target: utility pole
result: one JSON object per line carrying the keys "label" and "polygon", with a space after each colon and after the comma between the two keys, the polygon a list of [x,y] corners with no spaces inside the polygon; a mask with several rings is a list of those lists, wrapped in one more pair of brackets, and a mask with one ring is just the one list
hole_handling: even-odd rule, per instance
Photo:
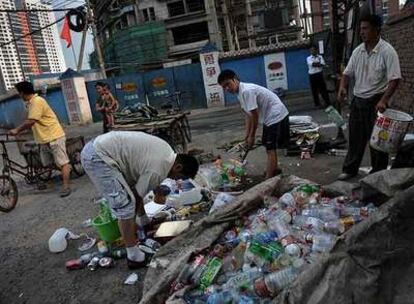
{"label": "utility pole", "polygon": [[248,38],[249,44],[249,48],[251,49],[256,47],[256,41],[254,37],[253,37],[255,33],[254,32],[254,28],[252,24],[252,12],[250,0],[245,0],[246,10],[246,27]]}
{"label": "utility pole", "polygon": [[86,42],[86,38],[88,29],[88,23],[87,23],[82,33],[82,37],[80,50],[77,67],[77,71],[80,72],[82,68],[84,53],[85,46]]}
{"label": "utility pole", "polygon": [[88,25],[90,20],[90,22],[93,36],[94,45],[101,72],[104,78],[106,78],[106,74],[104,61],[102,53],[100,46],[99,36],[98,36],[95,22],[92,9],[91,9],[89,0],[86,0],[87,7],[87,11],[88,23]]}
{"label": "utility pole", "polygon": [[226,4],[226,0],[224,0],[221,5],[222,9],[224,23],[225,25],[226,37],[228,44],[229,51],[234,51],[235,49],[232,36],[230,23],[227,6]]}

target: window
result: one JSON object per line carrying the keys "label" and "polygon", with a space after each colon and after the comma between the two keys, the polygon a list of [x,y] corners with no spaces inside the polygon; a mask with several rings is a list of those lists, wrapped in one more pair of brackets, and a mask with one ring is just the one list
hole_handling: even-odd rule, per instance
{"label": "window", "polygon": [[182,15],[186,13],[184,3],[183,1],[179,1],[175,2],[172,2],[167,4],[167,6],[169,17],[172,17]]}
{"label": "window", "polygon": [[147,8],[142,10],[142,11],[145,23],[146,22],[154,21],[156,20],[154,7],[151,7]]}

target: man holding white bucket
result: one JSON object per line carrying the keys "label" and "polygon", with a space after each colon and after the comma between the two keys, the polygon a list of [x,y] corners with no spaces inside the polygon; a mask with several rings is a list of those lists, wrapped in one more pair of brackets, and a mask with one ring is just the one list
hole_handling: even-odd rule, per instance
{"label": "man holding white bucket", "polygon": [[[388,43],[381,38],[380,34],[382,21],[380,17],[376,15],[368,15],[360,19],[360,33],[363,43],[354,50],[346,68],[343,73],[338,94],[339,101],[343,102],[346,95],[349,81],[351,77],[355,79],[354,93],[354,97],[351,103],[351,108],[349,122],[349,149],[343,165],[343,173],[337,178],[340,180],[345,180],[355,176],[358,174],[360,164],[363,158],[366,145],[370,138],[377,116],[377,111],[384,112],[388,105],[390,99],[396,89],[401,78],[399,59],[395,49]],[[376,172],[387,168],[388,162],[388,154],[374,149],[370,147],[371,161],[372,169],[370,173]]]}

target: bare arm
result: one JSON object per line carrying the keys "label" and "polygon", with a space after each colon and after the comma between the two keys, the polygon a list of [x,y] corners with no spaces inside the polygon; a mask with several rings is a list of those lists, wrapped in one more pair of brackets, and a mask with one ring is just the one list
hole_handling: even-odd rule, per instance
{"label": "bare arm", "polygon": [[347,90],[349,82],[349,76],[342,74],[341,81],[340,80],[340,85],[337,98],[341,102],[343,102],[344,98],[347,94]]}
{"label": "bare arm", "polygon": [[384,112],[388,105],[390,99],[396,90],[399,84],[400,79],[395,79],[389,81],[387,89],[381,99],[376,106],[376,109],[381,112]]}
{"label": "bare arm", "polygon": [[254,145],[256,132],[257,131],[259,114],[257,109],[250,111],[250,115],[248,115],[249,123],[249,132],[247,136],[247,144],[248,148],[250,148]]}
{"label": "bare arm", "polygon": [[246,113],[245,114],[245,141],[247,142],[250,132],[251,124],[251,120],[250,116]]}
{"label": "bare arm", "polygon": [[23,131],[31,128],[36,122],[36,120],[30,119],[26,119],[21,125],[16,128],[9,131],[9,134],[12,135],[17,135]]}

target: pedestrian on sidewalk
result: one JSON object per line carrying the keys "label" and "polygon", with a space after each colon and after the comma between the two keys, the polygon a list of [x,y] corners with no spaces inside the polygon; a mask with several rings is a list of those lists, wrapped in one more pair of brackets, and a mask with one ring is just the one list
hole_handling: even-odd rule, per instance
{"label": "pedestrian on sidewalk", "polygon": [[[353,52],[346,68],[343,73],[338,94],[338,101],[343,102],[347,92],[348,84],[351,77],[355,79],[355,85],[353,90],[354,96],[351,102],[349,125],[349,149],[343,165],[343,172],[337,179],[346,180],[358,174],[360,164],[363,158],[366,146],[370,138],[377,116],[377,111],[382,112],[389,106],[389,102],[397,87],[401,78],[399,59],[396,51],[390,44],[382,39],[380,35],[382,22],[381,18],[376,15],[368,15],[360,19],[360,33],[363,43],[358,46]],[[388,165],[388,154],[374,149],[370,147],[371,162],[372,168],[371,173],[386,169]]]}
{"label": "pedestrian on sidewalk", "polygon": [[329,96],[323,74],[323,67],[326,65],[323,57],[318,54],[318,48],[313,45],[310,49],[311,55],[307,57],[308,72],[309,76],[314,103],[316,107],[321,107],[319,97],[319,93],[325,102],[325,108],[331,104],[330,101]]}
{"label": "pedestrian on sidewalk", "polygon": [[[149,220],[146,215],[143,203],[143,198],[151,189],[156,193],[161,182],[168,177],[174,179],[183,179],[194,178],[197,173],[199,165],[197,160],[192,156],[184,154],[176,154],[167,142],[157,137],[141,132],[113,131],[97,137],[86,144],[81,153],[81,161],[85,170],[97,189],[109,203],[113,213],[118,219],[118,223],[127,251],[127,264],[130,269],[138,268],[146,265],[145,254],[139,248],[136,234],[137,230],[136,220],[140,226],[148,225]],[[157,202],[163,204],[162,200]]]}
{"label": "pedestrian on sidewalk", "polygon": [[245,142],[248,149],[252,148],[255,142],[255,137],[259,122],[263,124],[263,130],[262,143],[265,147],[267,152],[267,163],[266,178],[270,178],[280,174],[281,170],[278,167],[277,149],[283,148],[287,148],[289,143],[289,113],[286,107],[275,93],[261,86],[255,84],[240,82],[234,71],[230,70],[223,70],[218,77],[218,82],[223,88],[226,91],[233,94],[237,94],[241,107],[245,114]]}
{"label": "pedestrian on sidewalk", "polygon": [[40,153],[42,164],[49,164],[52,158],[57,167],[61,170],[62,176],[63,186],[60,192],[60,196],[63,197],[70,195],[71,191],[69,183],[70,179],[70,162],[66,150],[66,139],[64,131],[58,120],[56,115],[47,103],[45,99],[35,94],[33,86],[30,82],[24,81],[16,84],[15,86],[20,96],[25,102],[28,111],[28,115],[25,121],[19,126],[9,131],[9,134],[15,136],[19,134],[23,131],[31,128],[33,133],[35,142],[40,145]]}

